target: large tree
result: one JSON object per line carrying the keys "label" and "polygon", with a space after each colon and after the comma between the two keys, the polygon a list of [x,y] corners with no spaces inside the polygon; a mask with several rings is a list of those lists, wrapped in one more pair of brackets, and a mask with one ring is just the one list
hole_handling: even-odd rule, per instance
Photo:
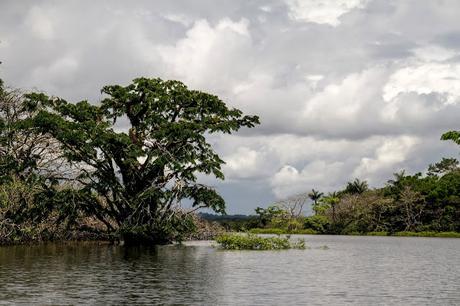
{"label": "large tree", "polygon": [[225,178],[220,168],[224,162],[216,153],[207,139],[208,135],[220,132],[229,134],[243,127],[253,127],[260,122],[257,116],[244,116],[240,110],[229,108],[215,95],[189,89],[180,81],[164,81],[159,79],[137,78],[128,86],[106,86],[101,90],[105,97],[98,106],[86,102],[70,103],[62,99],[49,97],[41,93],[29,94],[29,104],[31,108],[42,107],[35,118],[34,123],[41,132],[51,134],[61,145],[62,153],[72,165],[81,170],[76,180],[82,186],[76,196],[79,200],[78,208],[96,217],[106,225],[109,231],[121,235],[125,242],[165,243],[177,237],[184,222],[179,207],[182,200],[189,199],[194,209],[207,207],[219,213],[225,212],[225,202],[215,190],[197,181],[197,173],[212,175],[220,179]]}

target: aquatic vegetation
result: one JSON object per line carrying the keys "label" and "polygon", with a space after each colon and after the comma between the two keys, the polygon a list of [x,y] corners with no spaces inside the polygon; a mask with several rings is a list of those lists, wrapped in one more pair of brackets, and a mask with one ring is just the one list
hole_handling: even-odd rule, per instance
{"label": "aquatic vegetation", "polygon": [[253,234],[247,233],[249,234],[225,234],[221,235],[216,238],[216,242],[224,249],[231,250],[271,250],[294,249],[306,249],[305,240],[301,239],[293,242],[289,239],[285,237],[263,237]]}

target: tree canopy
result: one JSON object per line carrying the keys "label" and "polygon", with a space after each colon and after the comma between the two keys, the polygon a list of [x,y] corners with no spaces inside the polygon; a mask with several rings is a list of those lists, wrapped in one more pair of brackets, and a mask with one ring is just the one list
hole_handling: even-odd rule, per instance
{"label": "tree canopy", "polygon": [[49,134],[60,144],[61,152],[71,166],[78,169],[78,174],[72,178],[80,187],[75,194],[77,201],[75,207],[100,219],[110,231],[116,231],[126,240],[150,241],[155,243],[171,241],[179,232],[184,220],[179,208],[180,202],[185,199],[190,200],[194,209],[207,207],[219,213],[225,213],[225,201],[213,188],[197,182],[197,174],[201,173],[224,179],[221,167],[224,162],[213,149],[207,139],[208,135],[215,133],[231,133],[243,127],[253,127],[259,123],[258,116],[245,116],[240,110],[228,107],[217,96],[188,88],[180,81],[166,81],[159,79],[137,78],[128,86],[113,85],[102,88],[104,98],[98,106],[85,101],[70,103],[62,99],[50,97],[42,93],[27,94],[27,105],[30,111],[37,111],[33,119],[33,126],[42,134]]}

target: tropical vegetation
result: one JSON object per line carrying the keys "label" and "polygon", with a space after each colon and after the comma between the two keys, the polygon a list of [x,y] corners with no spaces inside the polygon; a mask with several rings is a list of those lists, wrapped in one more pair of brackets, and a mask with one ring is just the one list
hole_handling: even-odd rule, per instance
{"label": "tropical vegetation", "polygon": [[[394,178],[388,180],[385,186],[371,189],[366,181],[356,179],[347,183],[343,189],[325,194],[314,189],[310,192],[298,195],[276,203],[266,208],[257,207],[256,216],[240,224],[232,229],[247,231],[254,233],[293,234],[298,233],[378,235],[451,237],[460,237],[460,227],[460,171],[459,162],[454,158],[442,158],[439,162],[429,165],[426,174],[418,173],[409,176],[404,170],[394,174]],[[313,215],[305,217],[301,212],[303,205],[299,205],[299,199],[311,199]],[[450,132],[443,135],[441,139],[449,139],[460,143],[460,135],[456,132]]]}
{"label": "tropical vegetation", "polygon": [[[73,103],[41,93],[23,93],[0,86],[0,227],[0,242],[20,240],[27,236],[27,240],[44,240],[53,239],[73,231],[80,232],[83,228],[128,243],[145,243],[160,244],[182,239],[195,228],[192,212],[204,207],[219,213],[225,213],[225,202],[215,189],[198,182],[197,174],[211,175],[224,180],[221,167],[224,162],[213,149],[206,136],[215,133],[231,134],[243,127],[253,127],[259,123],[258,116],[246,116],[240,110],[227,107],[217,96],[188,88],[180,81],[166,81],[159,79],[138,78],[126,86],[105,86],[102,90],[104,98],[100,103],[94,104],[84,101]],[[191,209],[183,209],[180,203],[189,200]]]}
{"label": "tropical vegetation", "polygon": [[290,248],[299,249],[304,249],[306,248],[304,240],[300,239],[296,241],[292,241],[287,237],[274,236],[270,237],[264,237],[253,234],[246,234],[229,233],[220,235],[216,238],[216,242],[220,245],[221,248],[229,250],[275,250],[292,249]]}

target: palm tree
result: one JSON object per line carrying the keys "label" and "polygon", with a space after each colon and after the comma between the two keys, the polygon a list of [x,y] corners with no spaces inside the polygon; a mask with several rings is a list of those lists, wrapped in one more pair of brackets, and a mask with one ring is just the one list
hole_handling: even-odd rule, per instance
{"label": "palm tree", "polygon": [[397,186],[400,185],[401,182],[406,176],[405,170],[401,170],[400,172],[393,173],[394,179],[392,179],[388,180],[388,184],[393,186]]}
{"label": "palm tree", "polygon": [[322,197],[324,195],[323,193],[318,191],[314,189],[312,189],[310,193],[308,195],[310,199],[314,202],[313,205],[313,210],[316,216],[318,213],[318,202]]}
{"label": "palm tree", "polygon": [[339,193],[334,191],[335,192],[329,192],[327,196],[323,199],[326,203],[330,205],[332,209],[332,218],[334,225],[336,221],[336,206],[340,201]]}
{"label": "palm tree", "polygon": [[351,194],[361,194],[368,190],[369,189],[368,184],[366,181],[362,181],[356,178],[354,181],[350,182],[348,182],[346,188],[345,187],[345,192]]}

